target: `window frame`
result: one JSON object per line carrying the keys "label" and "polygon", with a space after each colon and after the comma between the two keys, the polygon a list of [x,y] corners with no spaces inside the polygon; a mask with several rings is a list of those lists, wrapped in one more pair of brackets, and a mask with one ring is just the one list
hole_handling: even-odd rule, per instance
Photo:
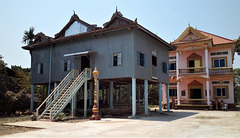
{"label": "window frame", "polygon": [[[122,58],[123,60],[123,53],[121,52],[117,52],[113,53],[113,59],[112,57],[113,61],[112,63],[114,64],[111,66],[115,67],[118,66],[122,66],[123,62]],[[114,55],[117,54],[116,56]],[[115,60],[115,58],[116,58],[116,59]],[[116,63],[116,64],[115,65],[115,63]]]}
{"label": "window frame", "polygon": [[[169,97],[172,98],[177,98],[177,92],[177,88],[173,87],[171,88],[169,88]],[[170,90],[176,90],[176,91],[172,91],[172,95],[173,93],[172,97],[171,94]],[[176,95],[174,95],[174,92],[176,92]]]}
{"label": "window frame", "polygon": [[[152,55],[152,65],[156,67],[157,65],[157,56]],[[155,57],[155,61],[154,59]]]}
{"label": "window frame", "polygon": [[[169,71],[174,71],[176,70],[176,62],[169,62]],[[175,64],[174,68],[175,66],[175,69],[173,70],[171,69],[170,66],[171,64]]]}
{"label": "window frame", "polygon": [[37,74],[43,74],[43,63],[39,63],[37,69]]}
{"label": "window frame", "polygon": [[213,94],[214,98],[221,98],[221,96],[218,96],[216,92],[216,89],[218,88],[222,89],[220,88],[225,88],[226,90],[226,96],[222,96],[223,99],[229,99],[229,87],[226,85],[220,86],[222,85],[217,85],[219,86],[213,86]]}
{"label": "window frame", "polygon": [[142,53],[138,51],[137,52],[137,65],[139,65],[145,67],[146,67],[146,54]]}
{"label": "window frame", "polygon": [[[212,68],[221,68],[228,67],[227,57],[214,57],[216,58],[212,58]],[[225,60],[224,64],[225,62],[225,66],[224,67],[220,67],[220,60],[223,59]],[[214,65],[215,62],[213,61],[218,60],[219,62],[219,67],[215,67],[215,63]]]}
{"label": "window frame", "polygon": [[71,69],[71,63],[70,59],[66,59],[65,61],[64,59],[64,69],[65,73],[66,71],[70,71]]}

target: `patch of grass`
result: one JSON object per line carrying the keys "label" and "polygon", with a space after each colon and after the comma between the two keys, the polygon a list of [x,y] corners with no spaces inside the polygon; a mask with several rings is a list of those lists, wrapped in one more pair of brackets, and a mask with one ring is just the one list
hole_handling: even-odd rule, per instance
{"label": "patch of grass", "polygon": [[26,121],[31,120],[30,116],[22,116],[18,117],[6,117],[0,118],[0,124],[7,123],[17,122],[22,121]]}
{"label": "patch of grass", "polygon": [[160,106],[158,105],[148,105],[149,108],[158,108]]}

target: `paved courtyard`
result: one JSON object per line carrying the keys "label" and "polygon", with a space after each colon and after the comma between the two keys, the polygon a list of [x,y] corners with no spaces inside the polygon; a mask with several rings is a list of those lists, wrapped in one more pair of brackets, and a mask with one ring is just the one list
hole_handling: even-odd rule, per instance
{"label": "paved courtyard", "polygon": [[67,122],[60,122],[38,121],[30,121],[24,122],[8,123],[8,125],[14,125],[30,127],[45,128],[36,131],[32,131],[2,136],[5,137],[70,137],[134,137],[240,137],[240,111],[209,111],[187,110],[173,110],[173,112],[163,112],[166,114],[161,114],[157,112],[153,112],[150,116],[142,116],[137,119],[131,119],[105,118],[100,121],[93,121],[73,122],[75,123]]}

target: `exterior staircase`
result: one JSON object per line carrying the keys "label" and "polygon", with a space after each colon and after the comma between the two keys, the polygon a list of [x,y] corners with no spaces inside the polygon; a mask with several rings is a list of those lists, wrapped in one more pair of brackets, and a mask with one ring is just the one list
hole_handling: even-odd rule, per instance
{"label": "exterior staircase", "polygon": [[81,87],[84,83],[91,79],[91,69],[89,68],[85,68],[85,70],[83,70],[79,75],[79,71],[74,69],[70,71],[67,75],[51,93],[36,110],[36,114],[38,120],[39,119],[43,118],[53,120],[66,106],[77,92]]}

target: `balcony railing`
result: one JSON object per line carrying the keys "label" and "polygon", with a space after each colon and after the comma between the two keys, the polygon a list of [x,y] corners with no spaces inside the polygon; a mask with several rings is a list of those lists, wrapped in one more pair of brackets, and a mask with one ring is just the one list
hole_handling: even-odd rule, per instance
{"label": "balcony railing", "polygon": [[233,68],[225,67],[223,68],[213,68],[209,69],[209,70],[210,75],[222,75],[227,74],[225,75],[232,74],[233,74]]}
{"label": "balcony railing", "polygon": [[179,69],[179,75],[195,74],[196,72],[196,74],[199,73],[197,74],[202,73],[206,73],[206,67],[201,67],[195,68],[196,67],[192,68],[187,68]]}
{"label": "balcony railing", "polygon": [[169,70],[169,76],[176,76],[176,70]]}

